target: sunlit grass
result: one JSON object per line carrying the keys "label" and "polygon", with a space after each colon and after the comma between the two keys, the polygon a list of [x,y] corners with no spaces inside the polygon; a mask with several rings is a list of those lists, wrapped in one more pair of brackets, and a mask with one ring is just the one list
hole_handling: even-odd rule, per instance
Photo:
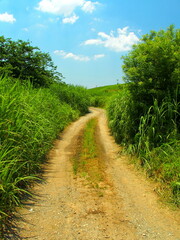
{"label": "sunlit grass", "polygon": [[137,156],[141,166],[145,168],[149,176],[168,187],[163,187],[164,190],[170,192],[169,189],[171,189],[171,194],[165,194],[170,196],[168,200],[174,203],[178,206],[180,206],[180,166],[179,162],[180,162],[179,156],[180,150],[178,131],[178,120],[179,112],[177,111],[179,102],[173,101],[170,102],[165,99],[160,105],[155,99],[154,103],[140,119],[135,119],[136,111],[136,107],[132,101],[129,91],[125,89],[109,101],[108,109],[108,113],[109,125],[114,136],[117,142],[121,144],[125,147],[127,153]]}
{"label": "sunlit grass", "polygon": [[[31,84],[22,85],[18,80],[14,81],[11,79],[5,78],[0,80],[0,230],[2,225],[7,217],[15,208],[21,204],[21,199],[24,194],[28,194],[28,190],[31,183],[37,177],[42,164],[46,160],[46,156],[53,144],[53,141],[66,126],[72,121],[78,118],[79,115],[84,113],[87,109],[88,99],[84,104],[78,102],[80,89],[75,87],[69,88],[67,85],[63,85],[63,91],[69,91],[64,96],[73,94],[74,98],[70,107],[70,98],[66,98],[62,101],[58,95],[58,86],[60,92],[60,84],[58,85],[55,93],[52,89],[34,89]],[[84,89],[81,94],[84,98],[87,96]],[[76,99],[76,108],[71,106],[75,106],[74,99]],[[71,88],[73,88],[73,93],[71,93]]]}
{"label": "sunlit grass", "polygon": [[115,84],[117,85],[112,85],[100,87],[89,89],[88,91],[91,97],[91,105],[95,107],[102,107],[104,108],[107,104],[110,98],[117,94],[118,92],[122,91],[125,85],[126,84]]}

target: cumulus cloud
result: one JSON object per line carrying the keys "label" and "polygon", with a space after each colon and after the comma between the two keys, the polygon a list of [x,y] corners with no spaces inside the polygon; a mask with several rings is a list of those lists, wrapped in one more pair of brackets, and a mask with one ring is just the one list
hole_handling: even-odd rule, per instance
{"label": "cumulus cloud", "polygon": [[55,23],[59,21],[59,17],[55,17],[57,18],[49,18],[48,20],[50,21],[48,22]]}
{"label": "cumulus cloud", "polygon": [[90,40],[86,40],[84,43],[84,45],[99,45],[103,44],[103,41],[99,39],[88,39]]}
{"label": "cumulus cloud", "polygon": [[55,54],[60,56],[64,58],[65,59],[70,58],[77,61],[86,61],[84,62],[90,61],[90,58],[87,56],[77,55],[73,53],[69,52],[71,53],[68,53],[62,50],[55,50],[54,53]]}
{"label": "cumulus cloud", "polygon": [[86,1],[84,1],[84,3],[82,7],[82,10],[87,13],[91,13],[95,10],[95,6],[99,4],[98,2]]}
{"label": "cumulus cloud", "polygon": [[103,54],[96,54],[98,55],[94,55],[94,60],[101,59],[99,58],[104,58],[106,56]]}
{"label": "cumulus cloud", "polygon": [[95,9],[95,5],[99,4],[97,3],[99,2],[95,2],[83,0],[41,0],[38,4],[37,10],[44,12],[60,15],[69,16],[74,13],[75,9],[79,7],[85,12],[87,12],[92,13]]}
{"label": "cumulus cloud", "polygon": [[13,23],[16,21],[16,20],[12,14],[8,14],[7,12],[0,14],[0,21],[4,22]]}
{"label": "cumulus cloud", "polygon": [[26,28],[21,29],[26,32],[29,32],[29,30],[30,29]]}
{"label": "cumulus cloud", "polygon": [[101,45],[113,51],[117,52],[121,52],[128,51],[131,49],[132,45],[136,44],[139,40],[139,39],[135,34],[134,32],[130,32],[128,31],[128,27],[126,27],[121,29],[119,28],[118,27],[117,32],[116,36],[114,31],[111,31],[109,35],[103,32],[99,32],[98,35],[98,37],[99,38],[86,40],[83,44],[86,45]]}
{"label": "cumulus cloud", "polygon": [[74,14],[73,16],[64,18],[62,21],[65,25],[67,23],[74,24],[79,18],[79,16],[77,16]]}
{"label": "cumulus cloud", "polygon": [[77,61],[87,62],[91,60],[95,60],[105,57],[105,55],[103,54],[99,54],[95,55],[92,57],[80,55],[76,55],[76,54],[69,52],[71,53],[68,53],[63,50],[55,50],[54,53],[55,54],[62,57],[62,58],[67,59],[69,58]]}

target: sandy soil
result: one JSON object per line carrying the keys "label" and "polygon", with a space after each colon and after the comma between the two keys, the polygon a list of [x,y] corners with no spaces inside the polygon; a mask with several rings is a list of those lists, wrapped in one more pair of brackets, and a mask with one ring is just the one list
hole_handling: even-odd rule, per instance
{"label": "sandy soil", "polygon": [[[102,240],[106,239],[115,240],[136,240],[146,239],[151,240],[155,239],[162,240],[180,240],[179,212],[170,210],[158,201],[158,197],[154,191],[154,185],[147,180],[142,174],[134,169],[132,165],[128,164],[127,157],[119,155],[119,147],[110,135],[104,110],[95,108],[91,108],[91,113],[86,115],[70,125],[61,136],[60,140],[56,141],[54,149],[50,153],[50,159],[49,163],[45,168],[45,182],[35,186],[34,191],[37,196],[35,199],[27,202],[26,208],[20,210],[18,214],[21,218],[17,223],[19,236],[8,235],[7,239],[70,240]],[[99,137],[103,150],[103,158],[106,164],[105,179],[101,184],[101,194],[94,188],[88,184],[86,179],[74,176],[71,162],[70,160],[75,153],[79,135],[88,120],[97,116],[99,125]]]}

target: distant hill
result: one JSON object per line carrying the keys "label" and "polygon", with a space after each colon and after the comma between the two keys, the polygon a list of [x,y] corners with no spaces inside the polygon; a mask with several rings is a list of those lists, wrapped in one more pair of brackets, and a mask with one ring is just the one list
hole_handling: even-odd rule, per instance
{"label": "distant hill", "polygon": [[91,96],[91,105],[97,107],[105,107],[109,99],[110,98],[117,94],[117,93],[123,89],[126,84],[114,84],[116,85],[111,85],[99,87],[88,89],[88,91]]}

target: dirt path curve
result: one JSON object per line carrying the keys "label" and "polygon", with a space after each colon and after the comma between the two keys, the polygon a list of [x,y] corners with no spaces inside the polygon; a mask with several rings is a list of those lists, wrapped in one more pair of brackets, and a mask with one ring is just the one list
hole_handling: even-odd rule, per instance
{"label": "dirt path curve", "polygon": [[[26,209],[22,209],[19,214],[24,218],[18,222],[20,239],[43,240],[102,240],[106,239],[115,240],[136,240],[146,239],[150,240],[154,239],[163,240],[180,240],[180,230],[178,224],[178,212],[172,212],[166,208],[161,206],[158,202],[152,186],[143,176],[134,170],[131,166],[126,163],[126,158],[118,155],[119,147],[115,143],[109,132],[104,110],[95,108],[91,108],[91,113],[86,115],[70,125],[61,136],[61,139],[56,141],[55,147],[50,154],[50,162],[45,170],[45,174],[46,182],[35,187],[34,191],[38,196],[35,201],[28,202]],[[107,166],[106,171],[106,181],[101,183],[103,193],[101,196],[97,194],[97,190],[91,187],[84,178],[75,178],[73,174],[72,165],[70,159],[74,154],[77,143],[78,136],[88,120],[97,116],[99,124],[99,134],[104,152],[104,157]]]}

